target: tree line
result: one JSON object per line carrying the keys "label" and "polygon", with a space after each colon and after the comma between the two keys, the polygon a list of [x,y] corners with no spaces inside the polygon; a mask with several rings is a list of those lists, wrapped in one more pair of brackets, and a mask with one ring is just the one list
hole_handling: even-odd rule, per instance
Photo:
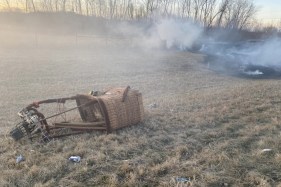
{"label": "tree line", "polygon": [[247,0],[0,0],[2,8],[8,11],[13,11],[17,10],[29,13],[32,12],[72,12],[83,15],[104,18],[108,19],[127,20],[154,19],[155,17],[187,19],[198,23],[207,28],[214,27],[218,27],[234,29],[244,29],[248,27],[257,10],[257,8],[252,0]]}

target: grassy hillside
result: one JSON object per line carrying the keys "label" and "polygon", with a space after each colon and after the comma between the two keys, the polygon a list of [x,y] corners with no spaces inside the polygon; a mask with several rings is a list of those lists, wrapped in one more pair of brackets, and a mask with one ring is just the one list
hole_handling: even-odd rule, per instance
{"label": "grassy hillside", "polygon": [[[0,127],[0,186],[177,186],[274,186],[281,185],[280,166],[281,141],[280,136],[281,123],[280,118],[280,80],[265,80],[243,79],[215,73],[210,70],[202,63],[204,56],[187,52],[171,51],[145,50],[122,44],[119,40],[106,42],[83,40],[87,46],[80,42],[76,45],[64,47],[52,44],[50,48],[39,46],[9,48],[1,47],[0,74],[1,108]],[[87,93],[91,90],[101,90],[114,86],[128,86],[139,89],[143,94],[146,118],[141,124],[109,134],[93,133],[56,139],[47,144],[31,143],[27,141],[15,142],[6,134],[19,120],[16,114],[23,107],[36,100],[67,96],[79,93]],[[72,155],[78,155],[82,157],[81,163],[72,163],[67,160]],[[17,165],[16,157],[22,153],[26,160]],[[177,182],[177,177],[191,178],[188,183]],[[155,102],[156,108],[148,107]],[[93,45],[87,45],[91,42],[100,42]],[[273,149],[263,153],[262,149]],[[46,113],[52,109],[43,109]],[[50,104],[49,108],[56,107]]]}

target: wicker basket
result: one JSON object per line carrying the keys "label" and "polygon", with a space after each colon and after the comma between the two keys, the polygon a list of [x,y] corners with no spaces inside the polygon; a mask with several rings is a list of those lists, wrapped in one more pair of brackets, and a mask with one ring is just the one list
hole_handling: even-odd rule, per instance
{"label": "wicker basket", "polygon": [[[79,95],[76,100],[78,106],[83,105],[82,107],[79,108],[79,110],[81,117],[84,122],[100,122],[104,121],[104,126],[108,133],[114,130],[136,124],[144,120],[144,111],[142,99],[142,95],[139,91],[128,88],[117,88],[111,89],[100,96]],[[85,104],[90,102],[91,104],[84,105]]]}

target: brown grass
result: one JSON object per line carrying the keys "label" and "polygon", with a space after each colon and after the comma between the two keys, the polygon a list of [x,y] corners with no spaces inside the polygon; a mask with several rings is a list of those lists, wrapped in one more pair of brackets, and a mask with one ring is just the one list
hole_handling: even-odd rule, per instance
{"label": "brown grass", "polygon": [[[0,186],[139,186],[281,186],[281,150],[280,85],[280,80],[253,80],[236,78],[212,72],[202,65],[203,56],[187,52],[169,51],[145,51],[133,48],[119,46],[115,43],[104,48],[92,46],[57,47],[53,49],[45,48],[2,48],[0,75],[1,106],[0,171]],[[20,142],[15,142],[5,135],[19,119],[16,115],[17,111],[34,100],[73,95],[77,93],[86,93],[93,89],[100,90],[113,86],[125,86],[129,85],[142,91],[146,113],[146,120],[139,125],[120,130],[109,135],[97,133],[87,134],[54,140],[47,144]],[[67,160],[72,155],[78,155],[82,157],[81,163],[72,163]],[[27,159],[17,165],[15,159],[20,153]],[[176,181],[177,177],[191,178],[189,183],[181,183]],[[156,103],[156,108],[147,107],[152,103]],[[266,148],[271,148],[271,152],[261,152]]]}

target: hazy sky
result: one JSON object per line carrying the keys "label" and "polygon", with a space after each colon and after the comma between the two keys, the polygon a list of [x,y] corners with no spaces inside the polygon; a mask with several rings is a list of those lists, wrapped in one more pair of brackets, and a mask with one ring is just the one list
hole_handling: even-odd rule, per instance
{"label": "hazy sky", "polygon": [[261,21],[265,22],[277,21],[278,19],[281,20],[281,0],[256,0],[254,1],[259,10],[257,14],[257,16],[259,19],[263,19]]}

